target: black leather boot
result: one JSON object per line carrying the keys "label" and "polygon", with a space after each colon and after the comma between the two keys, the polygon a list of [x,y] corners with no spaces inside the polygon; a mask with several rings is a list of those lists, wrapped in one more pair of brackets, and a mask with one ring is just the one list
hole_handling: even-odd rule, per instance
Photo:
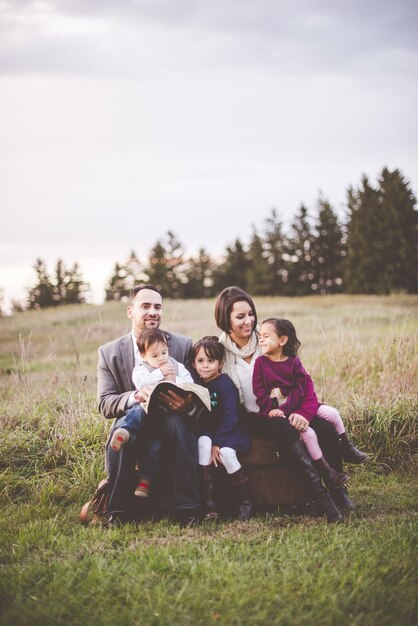
{"label": "black leather boot", "polygon": [[289,462],[296,475],[300,478],[307,490],[316,503],[321,514],[326,516],[329,523],[339,522],[343,519],[341,514],[335,505],[328,491],[323,485],[319,474],[314,467],[304,445],[298,440],[289,444],[282,452]]}
{"label": "black leather boot", "polygon": [[239,511],[238,519],[242,521],[247,521],[252,517],[253,511],[253,507],[246,477],[242,468],[239,469],[239,470],[229,475],[229,478],[237,500]]}
{"label": "black leather boot", "polygon": [[213,471],[212,466],[203,466],[199,466],[201,472],[203,488],[205,502],[205,506],[204,521],[219,520],[219,514],[215,503],[213,497]]}
{"label": "black leather boot", "polygon": [[335,489],[331,489],[330,492],[333,500],[340,511],[345,512],[349,512],[355,510],[356,506],[349,496],[345,487]]}
{"label": "black leather boot", "polygon": [[356,448],[350,440],[346,432],[342,433],[339,437],[343,459],[347,462],[355,464],[360,464],[368,460],[368,455]]}
{"label": "black leather boot", "polygon": [[314,466],[323,480],[326,486],[330,489],[334,488],[338,488],[344,486],[349,479],[349,477],[347,474],[338,472],[332,468],[330,466],[327,462],[323,456],[321,458],[312,462]]}

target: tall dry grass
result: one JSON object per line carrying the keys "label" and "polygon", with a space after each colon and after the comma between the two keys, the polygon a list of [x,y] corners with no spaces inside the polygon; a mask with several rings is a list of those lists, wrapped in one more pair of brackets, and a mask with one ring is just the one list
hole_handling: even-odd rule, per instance
{"label": "tall dry grass", "polygon": [[[88,494],[103,472],[103,448],[110,424],[97,413],[95,398],[97,346],[128,331],[129,323],[122,304],[112,303],[102,306],[73,306],[38,312],[29,312],[0,320],[0,375],[2,442],[0,446],[1,492],[7,498],[45,497],[68,500],[80,497],[80,492]],[[302,345],[301,358],[312,376],[320,399],[339,408],[352,438],[363,449],[369,451],[377,469],[402,468],[408,470],[415,463],[417,446],[417,318],[418,298],[413,296],[371,297],[336,296],[292,299],[260,298],[256,300],[259,320],[272,315],[287,317],[294,322]],[[214,300],[204,301],[169,301],[165,303],[164,328],[190,335],[195,340],[205,334],[217,332],[213,317]]]}

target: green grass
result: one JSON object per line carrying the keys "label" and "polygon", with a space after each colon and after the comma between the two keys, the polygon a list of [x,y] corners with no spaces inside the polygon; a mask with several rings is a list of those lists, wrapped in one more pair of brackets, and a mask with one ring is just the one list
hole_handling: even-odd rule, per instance
{"label": "green grass", "polygon": [[[372,456],[368,466],[350,467],[350,492],[358,507],[341,525],[328,525],[321,519],[280,515],[255,518],[248,523],[228,522],[219,526],[182,530],[168,520],[110,530],[78,524],[78,510],[103,476],[103,449],[110,423],[99,416],[95,404],[97,346],[125,332],[129,327],[122,305],[67,307],[50,311],[28,312],[0,320],[0,403],[2,431],[0,441],[0,625],[199,625],[337,625],[346,626],[411,625],[417,622],[416,590],[417,576],[417,393],[417,296],[359,297],[340,296],[290,299],[257,298],[259,319],[275,314],[293,319],[303,346],[302,358],[313,377],[321,400],[339,407],[353,439]],[[213,318],[213,301],[191,302],[166,302],[164,327],[197,338],[216,331]]]}

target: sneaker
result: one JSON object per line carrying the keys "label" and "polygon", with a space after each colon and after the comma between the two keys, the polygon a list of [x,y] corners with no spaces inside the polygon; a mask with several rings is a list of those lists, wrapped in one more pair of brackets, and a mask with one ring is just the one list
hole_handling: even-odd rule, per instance
{"label": "sneaker", "polygon": [[150,481],[147,479],[142,479],[138,484],[134,492],[135,496],[140,497],[146,498],[149,497],[150,493]]}
{"label": "sneaker", "polygon": [[110,444],[111,449],[115,451],[119,451],[129,440],[130,436],[129,431],[123,428],[117,428],[114,432]]}

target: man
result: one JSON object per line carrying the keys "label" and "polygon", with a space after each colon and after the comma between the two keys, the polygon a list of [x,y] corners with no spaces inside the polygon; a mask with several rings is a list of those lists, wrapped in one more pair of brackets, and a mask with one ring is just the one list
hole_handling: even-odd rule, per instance
{"label": "man", "polygon": [[[107,419],[115,419],[110,436],[118,426],[118,421],[133,405],[140,414],[141,424],[146,430],[148,418],[139,403],[145,401],[148,396],[147,388],[136,391],[132,379],[133,366],[141,363],[141,359],[137,346],[137,338],[145,328],[159,328],[161,321],[163,304],[161,292],[151,285],[139,285],[132,290],[126,314],[132,323],[132,331],[120,338],[104,345],[99,348],[97,400],[100,413]],[[197,521],[200,507],[197,479],[197,448],[195,436],[187,425],[183,415],[192,413],[194,408],[191,396],[186,400],[169,390],[166,395],[161,394],[169,411],[160,424],[163,443],[162,454],[163,461],[168,461],[173,486],[174,510],[177,520],[182,526],[191,525]],[[131,519],[134,506],[135,470],[138,454],[138,446],[133,443],[129,443],[118,451],[112,450],[109,444],[110,437],[106,449],[106,461],[110,486],[110,495],[108,507],[109,526],[122,524]],[[190,338],[166,332],[169,354],[179,362],[188,365],[192,342]]]}

